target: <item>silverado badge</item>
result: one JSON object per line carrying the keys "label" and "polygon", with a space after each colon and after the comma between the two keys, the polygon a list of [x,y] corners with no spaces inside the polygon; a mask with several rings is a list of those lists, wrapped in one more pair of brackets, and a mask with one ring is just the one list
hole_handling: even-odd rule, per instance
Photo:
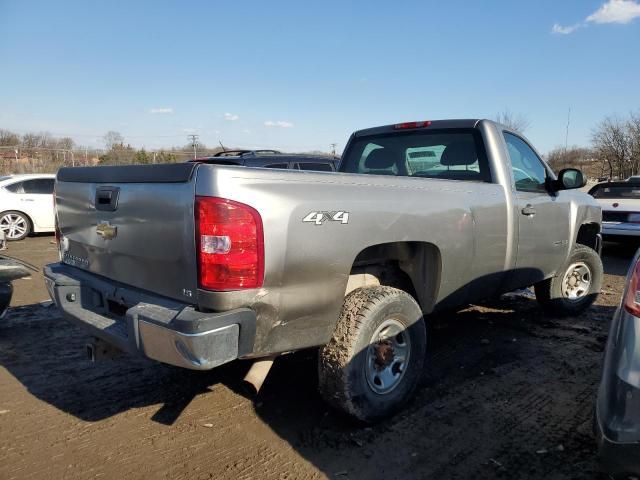
{"label": "silverado badge", "polygon": [[106,240],[111,240],[117,236],[117,226],[113,226],[108,222],[99,222],[96,228],[96,233],[100,236]]}

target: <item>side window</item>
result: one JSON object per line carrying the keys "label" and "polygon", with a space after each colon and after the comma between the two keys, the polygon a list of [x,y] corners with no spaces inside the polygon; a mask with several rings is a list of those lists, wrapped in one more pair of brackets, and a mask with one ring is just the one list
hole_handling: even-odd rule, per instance
{"label": "side window", "polygon": [[534,192],[546,192],[546,185],[547,171],[540,159],[526,142],[515,135],[505,132],[503,132],[510,159],[516,188],[517,191]]}
{"label": "side window", "polygon": [[281,169],[286,169],[288,168],[288,164],[286,163],[276,163],[278,164],[273,164],[265,165],[264,168]]}
{"label": "side window", "polygon": [[317,171],[328,171],[330,172],[334,170],[331,165],[327,163],[321,163],[298,163],[296,167],[300,170]]}
{"label": "side window", "polygon": [[24,182],[18,182],[5,186],[5,189],[13,193],[20,194],[26,193],[24,191],[24,190],[23,186]]}
{"label": "side window", "polygon": [[54,187],[54,179],[35,179],[31,180],[27,180],[23,182],[23,193],[28,194],[52,194]]}
{"label": "side window", "polygon": [[35,191],[33,193],[53,195],[55,180],[53,179],[40,179],[35,181],[36,182],[34,186]]}

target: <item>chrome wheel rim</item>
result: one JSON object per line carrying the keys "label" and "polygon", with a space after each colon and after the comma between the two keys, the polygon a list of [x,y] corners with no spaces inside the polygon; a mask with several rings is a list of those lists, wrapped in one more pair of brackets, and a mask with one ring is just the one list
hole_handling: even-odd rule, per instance
{"label": "chrome wheel rim", "polygon": [[386,394],[394,390],[400,383],[405,374],[410,357],[411,345],[408,331],[404,325],[394,318],[388,318],[378,327],[372,336],[366,351],[365,377],[370,388],[377,394]]}
{"label": "chrome wheel rim", "polygon": [[577,262],[571,265],[570,265],[565,274],[562,283],[562,293],[565,298],[571,301],[578,301],[585,297],[589,293],[592,280],[592,276],[590,268],[583,262]]}
{"label": "chrome wheel rim", "polygon": [[0,228],[5,234],[8,239],[16,239],[21,237],[27,232],[28,226],[26,219],[22,216],[18,214],[9,213],[11,214],[5,214],[0,220]]}

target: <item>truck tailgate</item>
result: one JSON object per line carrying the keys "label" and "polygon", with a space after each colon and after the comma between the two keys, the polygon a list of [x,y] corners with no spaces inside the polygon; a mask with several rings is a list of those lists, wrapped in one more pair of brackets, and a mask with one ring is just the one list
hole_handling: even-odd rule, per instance
{"label": "truck tailgate", "polygon": [[61,235],[62,262],[116,281],[168,297],[194,303],[197,289],[197,264],[194,236],[194,197],[196,164],[183,164],[76,168],[67,168],[59,170],[55,188],[57,216]]}

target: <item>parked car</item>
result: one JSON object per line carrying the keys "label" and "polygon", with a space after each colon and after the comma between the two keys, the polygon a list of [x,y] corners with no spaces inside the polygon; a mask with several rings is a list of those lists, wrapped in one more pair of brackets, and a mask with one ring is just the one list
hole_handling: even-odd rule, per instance
{"label": "parked car", "polygon": [[250,167],[302,170],[317,171],[336,171],[339,163],[339,159],[320,155],[302,154],[294,154],[282,153],[276,150],[227,150],[210,157],[203,157],[191,160],[189,162],[223,165],[240,165]]}
{"label": "parked car", "polygon": [[[357,131],[350,138],[337,173],[255,168],[197,162],[165,165],[62,168],[55,182],[61,261],[44,267],[48,291],[66,318],[82,326],[95,337],[126,351],[185,368],[207,370],[236,359],[263,359],[310,347],[319,347],[319,383],[321,394],[329,403],[360,420],[370,422],[395,412],[409,399],[419,383],[427,349],[425,314],[454,308],[518,288],[535,285],[536,299],[553,315],[577,315],[591,305],[600,291],[603,269],[599,255],[601,211],[594,198],[577,190],[585,184],[581,172],[570,168],[555,175],[521,134],[487,119],[403,123]],[[263,368],[268,359],[250,368]]]}
{"label": "parked car", "polygon": [[626,277],[626,287],[620,304],[611,323],[606,352],[602,378],[598,394],[595,418],[596,434],[600,456],[608,472],[617,478],[637,478],[640,474],[640,249],[635,256]]}
{"label": "parked car", "polygon": [[595,198],[602,208],[602,234],[606,237],[612,238],[619,237],[631,237],[640,236],[640,183],[632,181],[623,181],[621,182],[608,182],[597,184],[589,190],[589,194]]}
{"label": "parked car", "polygon": [[0,177],[0,228],[5,234],[6,239],[10,241],[20,240],[32,233],[47,232],[55,232],[55,221],[53,199],[53,194],[55,178],[55,174],[22,174]]}
{"label": "parked car", "polygon": [[12,281],[21,278],[30,276],[32,272],[36,272],[39,270],[32,265],[20,260],[4,255],[0,255],[0,320],[4,317],[10,305],[13,293]]}

